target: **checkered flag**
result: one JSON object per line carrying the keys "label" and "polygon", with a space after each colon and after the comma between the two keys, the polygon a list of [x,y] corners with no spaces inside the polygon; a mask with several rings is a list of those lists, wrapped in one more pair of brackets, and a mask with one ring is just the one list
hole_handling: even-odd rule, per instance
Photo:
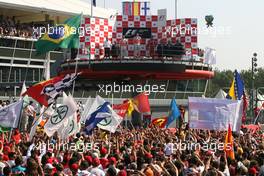
{"label": "checkered flag", "polygon": [[49,80],[42,82],[36,84],[29,88],[24,95],[26,94],[30,96],[41,104],[47,107],[52,104],[55,103],[56,99],[61,95],[64,90],[72,86],[72,85],[74,81],[80,73],[77,74],[73,73],[71,74],[69,74],[55,77]]}

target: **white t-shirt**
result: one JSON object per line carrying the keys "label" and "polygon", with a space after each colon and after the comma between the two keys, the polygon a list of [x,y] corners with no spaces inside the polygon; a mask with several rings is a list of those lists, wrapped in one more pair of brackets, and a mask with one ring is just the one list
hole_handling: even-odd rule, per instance
{"label": "white t-shirt", "polygon": [[6,165],[2,162],[0,162],[0,174],[3,174],[3,169]]}
{"label": "white t-shirt", "polygon": [[78,171],[77,175],[80,176],[92,176],[90,172],[86,170],[78,170]]}
{"label": "white t-shirt", "polygon": [[91,174],[97,176],[105,176],[105,175],[104,171],[100,169],[97,167],[93,168],[90,170],[90,172]]}
{"label": "white t-shirt", "polygon": [[104,43],[104,48],[111,48],[111,44],[109,40],[106,40]]}

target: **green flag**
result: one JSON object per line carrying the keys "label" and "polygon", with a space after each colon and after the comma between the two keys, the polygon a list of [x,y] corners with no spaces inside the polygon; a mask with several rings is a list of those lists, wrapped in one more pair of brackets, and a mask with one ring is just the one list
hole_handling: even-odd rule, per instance
{"label": "green flag", "polygon": [[78,31],[80,24],[82,15],[78,15],[68,19],[63,23],[65,24],[59,24],[53,27],[50,27],[49,32],[46,33],[36,42],[36,46],[37,54],[42,54],[55,49],[58,48],[78,48],[79,46],[79,35]]}

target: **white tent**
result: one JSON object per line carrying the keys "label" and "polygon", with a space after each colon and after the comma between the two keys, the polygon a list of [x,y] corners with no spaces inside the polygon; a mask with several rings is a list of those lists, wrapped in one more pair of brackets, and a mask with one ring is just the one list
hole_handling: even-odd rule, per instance
{"label": "white tent", "polygon": [[[83,13],[83,15],[87,15],[87,16],[91,15],[91,6],[90,1],[78,0],[15,0],[9,1],[11,0],[0,0],[0,7],[2,8],[6,8],[23,10],[28,11],[46,13],[44,12],[51,13],[61,15],[63,14],[68,15],[73,15]],[[99,7],[93,7],[93,16],[105,18],[109,18],[112,15],[116,14],[117,11],[113,9],[107,9]]]}
{"label": "white tent", "polygon": [[220,89],[216,95],[215,98],[222,99],[226,99],[227,93],[221,89]]}

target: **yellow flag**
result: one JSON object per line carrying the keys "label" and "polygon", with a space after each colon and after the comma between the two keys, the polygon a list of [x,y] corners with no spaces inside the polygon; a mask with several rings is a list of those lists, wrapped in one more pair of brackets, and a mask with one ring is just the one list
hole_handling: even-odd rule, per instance
{"label": "yellow flag", "polygon": [[233,80],[233,81],[229,90],[229,91],[228,95],[233,99],[231,100],[236,100],[235,91],[235,80]]}
{"label": "yellow flag", "polygon": [[129,105],[127,111],[128,116],[131,117],[132,113],[134,110],[134,106],[132,101],[130,98],[129,103]]}

